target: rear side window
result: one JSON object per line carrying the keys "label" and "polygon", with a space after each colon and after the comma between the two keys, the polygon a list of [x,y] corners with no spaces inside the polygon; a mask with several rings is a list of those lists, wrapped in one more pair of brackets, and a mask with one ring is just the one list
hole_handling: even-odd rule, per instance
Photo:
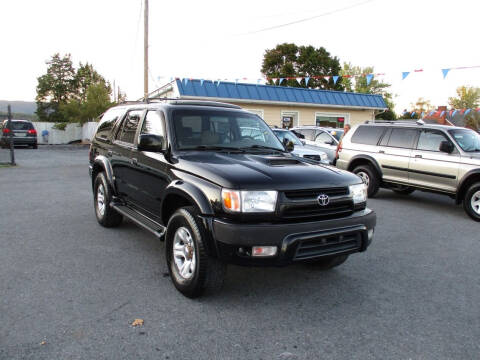
{"label": "rear side window", "polygon": [[96,139],[100,140],[104,140],[108,139],[113,127],[116,122],[118,118],[123,112],[121,109],[111,109],[106,112],[101,119],[97,128]]}
{"label": "rear side window", "polygon": [[417,130],[413,129],[399,128],[397,129],[393,128],[387,146],[391,147],[406,148],[412,148],[417,134]]}
{"label": "rear side window", "polygon": [[359,126],[352,137],[351,140],[352,143],[356,143],[368,145],[376,145],[378,142],[386,127],[374,126]]}
{"label": "rear side window", "polygon": [[143,112],[142,110],[134,110],[128,112],[123,122],[121,131],[118,136],[118,140],[126,143],[133,144],[135,139],[135,135],[141,116]]}
{"label": "rear side window", "polygon": [[297,129],[296,131],[300,133],[305,136],[305,139],[308,140],[312,141],[314,140],[314,136],[315,132],[313,129]]}

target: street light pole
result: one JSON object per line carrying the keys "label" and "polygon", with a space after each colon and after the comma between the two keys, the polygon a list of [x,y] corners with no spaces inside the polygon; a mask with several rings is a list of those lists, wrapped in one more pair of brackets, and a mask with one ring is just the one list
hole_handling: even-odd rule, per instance
{"label": "street light pole", "polygon": [[144,101],[147,101],[148,97],[148,15],[149,11],[148,6],[148,0],[145,0],[144,15]]}
{"label": "street light pole", "polygon": [[13,131],[12,126],[12,122],[11,105],[8,105],[8,115],[7,128],[9,131],[8,133],[9,137],[10,149],[11,165],[15,165],[14,148]]}

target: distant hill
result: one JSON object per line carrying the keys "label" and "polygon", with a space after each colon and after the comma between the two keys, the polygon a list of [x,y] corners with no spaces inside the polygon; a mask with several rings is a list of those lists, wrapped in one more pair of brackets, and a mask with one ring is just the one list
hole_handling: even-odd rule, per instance
{"label": "distant hill", "polygon": [[35,102],[21,101],[12,101],[0,100],[0,113],[6,113],[7,111],[7,105],[10,104],[12,109],[12,113],[23,114],[32,115],[36,112],[37,107]]}

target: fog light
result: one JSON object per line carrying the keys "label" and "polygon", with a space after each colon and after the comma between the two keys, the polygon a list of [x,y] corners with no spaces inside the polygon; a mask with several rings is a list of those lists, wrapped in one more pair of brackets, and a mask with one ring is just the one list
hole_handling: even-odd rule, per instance
{"label": "fog light", "polygon": [[374,233],[374,229],[370,229],[369,231],[368,229],[368,239],[370,242],[373,238]]}
{"label": "fog light", "polygon": [[275,246],[255,246],[253,247],[252,248],[252,256],[255,257],[268,257],[275,256],[277,253],[277,247]]}

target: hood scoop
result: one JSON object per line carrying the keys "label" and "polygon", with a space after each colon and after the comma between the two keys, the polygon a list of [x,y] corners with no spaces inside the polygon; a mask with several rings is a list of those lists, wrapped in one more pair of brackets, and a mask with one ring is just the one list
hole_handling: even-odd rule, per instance
{"label": "hood scoop", "polygon": [[279,166],[298,165],[302,165],[304,164],[300,161],[296,159],[290,158],[283,158],[273,157],[271,158],[265,158],[265,162],[267,165],[274,166]]}

